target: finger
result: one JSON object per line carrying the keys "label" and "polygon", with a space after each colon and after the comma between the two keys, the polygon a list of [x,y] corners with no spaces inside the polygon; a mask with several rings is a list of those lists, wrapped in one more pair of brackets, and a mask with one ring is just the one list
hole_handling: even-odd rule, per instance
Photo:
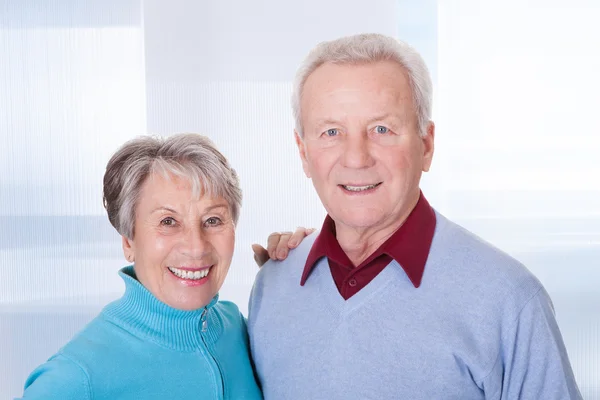
{"label": "finger", "polygon": [[276,250],[281,236],[281,232],[274,232],[269,235],[267,241],[267,252],[271,259],[276,259]]}
{"label": "finger", "polygon": [[282,260],[286,258],[288,253],[289,248],[288,245],[289,241],[293,234],[292,232],[282,232],[276,249],[276,255],[277,259]]}
{"label": "finger", "polygon": [[252,247],[254,253],[254,257],[255,261],[260,268],[263,265],[269,260],[269,256],[267,250],[263,247],[262,246],[257,244],[253,244]]}
{"label": "finger", "polygon": [[295,248],[303,241],[305,237],[311,234],[317,230],[314,228],[310,228],[298,227],[292,236],[290,240],[288,245],[290,249]]}
{"label": "finger", "polygon": [[302,227],[298,227],[291,237],[288,243],[288,247],[291,249],[297,247],[308,234],[308,230],[306,228]]}
{"label": "finger", "polygon": [[266,249],[260,245],[258,244],[252,244],[252,249],[254,253],[254,259],[256,263],[259,267],[262,267],[269,259],[270,258],[268,253]]}

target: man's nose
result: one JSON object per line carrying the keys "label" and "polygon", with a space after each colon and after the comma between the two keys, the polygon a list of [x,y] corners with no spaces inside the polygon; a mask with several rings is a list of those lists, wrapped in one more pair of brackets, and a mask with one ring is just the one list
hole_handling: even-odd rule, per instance
{"label": "man's nose", "polygon": [[346,140],[343,158],[344,166],[350,168],[358,169],[367,168],[373,165],[374,160],[371,154],[371,146],[366,132],[357,132],[359,131],[347,135]]}

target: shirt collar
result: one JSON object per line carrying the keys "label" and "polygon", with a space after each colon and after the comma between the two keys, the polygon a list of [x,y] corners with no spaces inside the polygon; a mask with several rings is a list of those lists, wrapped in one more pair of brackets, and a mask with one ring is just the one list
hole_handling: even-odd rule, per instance
{"label": "shirt collar", "polygon": [[[435,212],[421,192],[419,200],[403,224],[370,256],[363,263],[368,263],[381,254],[387,254],[398,262],[416,288],[420,286],[435,229],[436,221]],[[308,255],[300,284],[304,285],[310,274],[320,259],[325,257],[339,264],[351,266],[352,264],[337,241],[335,233],[335,221],[327,214],[321,230],[314,243]]]}

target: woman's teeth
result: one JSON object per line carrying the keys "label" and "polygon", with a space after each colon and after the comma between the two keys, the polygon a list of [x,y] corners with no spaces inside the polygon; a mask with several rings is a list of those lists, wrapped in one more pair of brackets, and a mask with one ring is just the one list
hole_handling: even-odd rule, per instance
{"label": "woman's teeth", "polygon": [[182,279],[186,279],[195,280],[201,279],[207,276],[209,272],[210,268],[206,268],[201,270],[193,271],[188,271],[172,267],[168,267],[168,268],[173,274]]}

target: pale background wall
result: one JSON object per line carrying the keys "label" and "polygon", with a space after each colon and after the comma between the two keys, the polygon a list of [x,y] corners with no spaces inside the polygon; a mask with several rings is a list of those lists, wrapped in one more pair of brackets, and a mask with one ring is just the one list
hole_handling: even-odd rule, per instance
{"label": "pale background wall", "polygon": [[325,214],[311,185],[302,173],[293,140],[289,99],[292,75],[305,53],[319,41],[360,32],[380,32],[407,40],[421,51],[435,76],[436,154],[432,172],[426,176],[422,187],[431,203],[440,211],[522,260],[542,281],[554,300],[557,317],[585,399],[600,399],[600,160],[600,125],[596,110],[600,103],[600,24],[600,5],[592,0],[519,1],[515,0],[373,0],[366,2],[331,0],[284,2],[275,0],[210,2],[141,0],[23,0],[0,0],[0,400],[17,396],[28,373],[60,347],[107,303],[121,294],[123,286],[115,271],[124,265],[119,240],[109,224],[101,204],[101,178],[109,155],[126,140],[141,133],[201,132],[211,137],[240,173],[245,198],[232,268],[221,295],[236,302],[244,312],[255,269],[249,244],[264,240],[271,231],[292,229],[299,225],[319,227]]}

